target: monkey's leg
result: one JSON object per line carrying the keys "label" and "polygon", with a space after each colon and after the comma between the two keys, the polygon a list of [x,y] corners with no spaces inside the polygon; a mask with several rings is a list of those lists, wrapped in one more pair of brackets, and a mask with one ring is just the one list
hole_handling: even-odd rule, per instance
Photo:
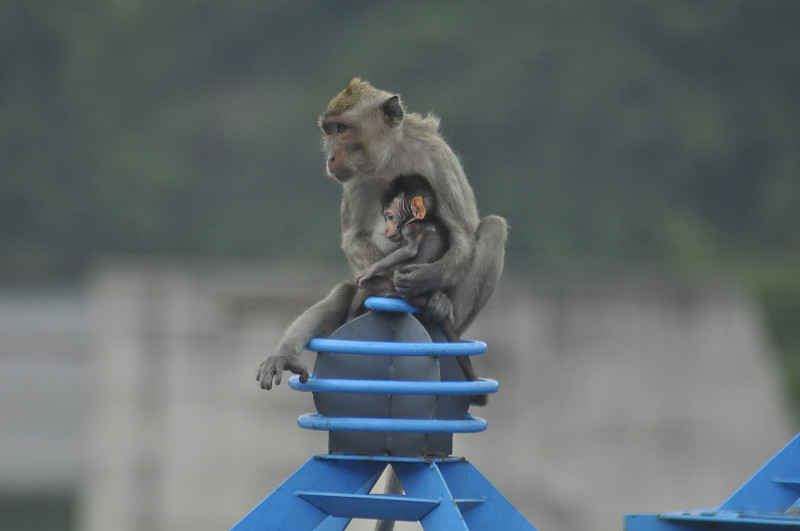
{"label": "monkey's leg", "polygon": [[454,317],[453,323],[459,336],[465,331],[492,295],[499,281],[504,266],[505,246],[508,231],[506,221],[500,216],[488,216],[482,219],[476,231],[476,244],[472,262],[469,269],[460,283],[447,291],[453,305]]}
{"label": "monkey's leg", "polygon": [[388,277],[383,275],[377,275],[364,281],[362,290],[368,294],[367,296],[388,297],[397,298],[398,296],[397,292],[394,289],[393,281]]}
{"label": "monkey's leg", "polygon": [[299,357],[301,352],[313,337],[328,337],[333,331],[344,323],[357,289],[353,282],[343,282],[336,285],[330,293],[322,300],[310,307],[291,323],[278,345],[276,354],[269,357],[259,365],[256,378],[260,383],[262,388],[268,390],[272,388],[273,378],[275,385],[281,384],[283,370],[289,370],[294,373],[301,375],[301,381],[305,382],[308,377],[307,369],[301,364]]}
{"label": "monkey's leg", "polygon": [[387,277],[381,275],[377,275],[363,281],[362,288],[358,289],[354,295],[345,320],[347,322],[366,313],[367,310],[364,304],[367,298],[374,296],[381,297],[398,297],[394,290],[392,281]]}
{"label": "monkey's leg", "polygon": [[361,289],[357,289],[352,299],[344,322],[348,322],[364,314],[367,310],[363,303],[367,300],[366,299],[373,295],[369,290]]}

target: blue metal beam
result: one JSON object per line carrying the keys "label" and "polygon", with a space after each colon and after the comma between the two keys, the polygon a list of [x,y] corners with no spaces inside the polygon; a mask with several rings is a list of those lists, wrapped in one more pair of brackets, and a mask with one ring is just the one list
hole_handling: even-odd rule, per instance
{"label": "blue metal beam", "polygon": [[481,379],[474,381],[421,381],[399,380],[365,380],[353,379],[309,378],[305,384],[300,383],[299,376],[292,376],[289,381],[290,387],[296,391],[368,394],[417,395],[461,395],[470,395],[494,393],[499,389],[499,384],[496,380],[488,379]]}
{"label": "blue metal beam", "polygon": [[307,501],[316,507],[331,515],[339,517],[412,521],[418,521],[441,503],[441,498],[433,499],[415,498],[404,496],[373,494],[342,494],[322,492],[302,491],[296,491],[295,495]]}
{"label": "blue metal beam", "polygon": [[462,419],[424,419],[390,418],[350,417],[327,417],[320,414],[303,414],[297,420],[299,426],[305,429],[310,429],[330,431],[360,431],[406,433],[473,433],[483,431],[487,428],[487,421],[481,418],[468,416]]}
{"label": "blue metal beam", "polygon": [[[285,529],[312,530],[329,518],[329,514],[295,495],[295,491],[306,489],[312,486],[324,485],[329,492],[366,494],[370,492],[386,467],[386,462],[368,460],[344,461],[320,459],[315,455],[238,523],[231,531],[264,531]],[[338,522],[328,521],[328,525]]]}
{"label": "blue metal beam", "polygon": [[[405,521],[419,521],[425,530],[495,531],[499,529],[519,531],[537,531],[467,460],[452,458],[432,459],[383,456],[326,456],[315,456],[244,518],[232,531],[269,531],[285,529],[316,531],[342,531],[352,518],[360,518]],[[405,495],[369,494],[386,465],[391,465],[401,482]]]}
{"label": "blue metal beam", "polygon": [[480,341],[471,341],[463,340],[458,343],[425,343],[353,340],[339,339],[313,338],[306,347],[311,351],[331,353],[388,356],[469,356],[483,354],[488,350],[487,344]]}
{"label": "blue metal beam", "polygon": [[800,433],[771,459],[720,506],[719,512],[748,513],[755,513],[766,514],[786,511],[800,496]]}
{"label": "blue metal beam", "polygon": [[657,514],[643,514],[627,515],[625,521],[625,531],[680,531],[684,530],[699,531],[769,531],[778,528],[800,528],[800,512],[798,508],[798,499],[800,495],[800,434],[798,434],[721,505],[717,509]]}

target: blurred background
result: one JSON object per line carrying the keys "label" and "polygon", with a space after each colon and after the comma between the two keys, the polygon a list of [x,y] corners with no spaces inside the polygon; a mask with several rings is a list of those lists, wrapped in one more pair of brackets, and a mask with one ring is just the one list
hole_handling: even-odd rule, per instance
{"label": "blurred background", "polygon": [[483,412],[490,431],[456,440],[458,448],[540,529],[620,529],[623,512],[662,511],[717,505],[794,434],[800,422],[800,19],[800,4],[791,0],[704,2],[581,1],[499,2],[250,2],[91,0],[80,2],[4,2],[0,10],[0,530],[227,529],[313,454],[325,452],[325,438],[299,430],[293,420],[312,404],[284,387],[267,394],[257,388],[253,373],[291,319],[350,273],[339,246],[339,184],[325,177],[316,116],[354,75],[402,96],[408,110],[440,115],[443,135],[461,157],[483,214],[502,214],[511,225],[504,280],[494,299],[467,335],[491,345],[478,370],[501,381],[501,392]]}

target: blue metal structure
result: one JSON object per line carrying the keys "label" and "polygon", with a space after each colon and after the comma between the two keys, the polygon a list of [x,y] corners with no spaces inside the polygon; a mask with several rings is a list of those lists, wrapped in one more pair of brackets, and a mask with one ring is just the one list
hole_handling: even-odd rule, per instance
{"label": "blue metal structure", "polygon": [[699,510],[658,514],[637,514],[627,515],[625,519],[625,531],[771,531],[788,528],[800,528],[800,433],[796,437],[770,460],[721,505],[715,509]]}
{"label": "blue metal structure", "polygon": [[[302,428],[329,431],[329,454],[314,456],[231,529],[235,531],[310,530],[325,531],[344,530],[352,518],[420,522],[425,530],[492,531],[502,529],[537,531],[474,466],[462,458],[451,457],[453,433],[478,432],[488,428],[485,420],[468,415],[470,395],[496,392],[500,385],[494,380],[465,381],[454,356],[483,354],[488,348],[481,342],[446,343],[438,327],[422,324],[410,315],[417,309],[398,299],[370,298],[366,305],[373,311],[345,325],[327,339],[313,339],[308,348],[319,352],[313,373],[304,385],[295,375],[288,383],[295,390],[312,392],[318,413],[299,416],[298,423]],[[394,470],[406,494],[371,494],[373,488],[388,465]]]}

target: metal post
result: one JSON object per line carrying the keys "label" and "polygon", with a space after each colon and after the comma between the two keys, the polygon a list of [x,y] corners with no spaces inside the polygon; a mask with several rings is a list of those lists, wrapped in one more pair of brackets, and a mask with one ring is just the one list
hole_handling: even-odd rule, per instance
{"label": "metal post", "polygon": [[[492,531],[500,529],[535,531],[534,527],[466,459],[451,457],[453,434],[486,430],[486,421],[468,414],[470,395],[495,393],[500,385],[493,380],[466,381],[453,357],[482,354],[487,348],[484,343],[466,341],[459,343],[433,342],[431,336],[441,338],[441,332],[431,325],[425,326],[410,315],[417,309],[397,299],[372,298],[367,303],[373,311],[345,325],[327,339],[314,339],[308,346],[319,353],[313,374],[304,385],[295,376],[288,382],[294,390],[313,392],[317,413],[300,416],[298,423],[302,428],[329,431],[329,454],[314,456],[237,524],[231,531],[313,530],[320,531],[344,530],[352,518],[419,522],[425,530],[447,530]],[[393,468],[406,494],[370,494],[387,465]]]}

